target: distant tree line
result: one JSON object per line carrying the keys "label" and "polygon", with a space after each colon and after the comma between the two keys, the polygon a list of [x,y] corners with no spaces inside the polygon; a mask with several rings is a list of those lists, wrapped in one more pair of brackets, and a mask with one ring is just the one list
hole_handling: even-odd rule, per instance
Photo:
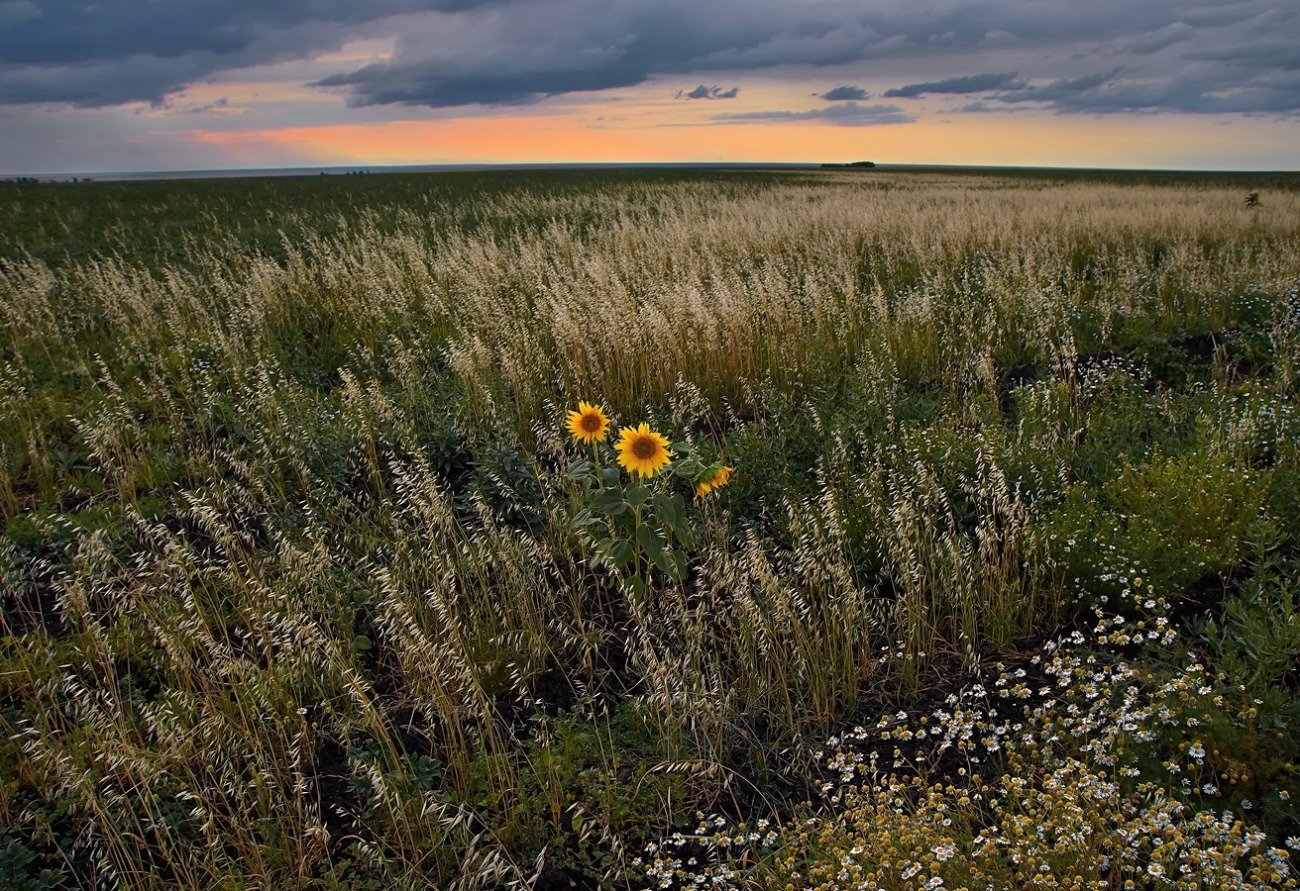
{"label": "distant tree line", "polygon": [[[16,185],[25,184],[37,184],[44,181],[36,177],[28,176],[19,176],[2,179],[0,179],[0,184],[12,184]],[[82,178],[72,177],[66,180],[48,180],[52,182],[88,183],[95,181],[91,178],[87,177]]]}

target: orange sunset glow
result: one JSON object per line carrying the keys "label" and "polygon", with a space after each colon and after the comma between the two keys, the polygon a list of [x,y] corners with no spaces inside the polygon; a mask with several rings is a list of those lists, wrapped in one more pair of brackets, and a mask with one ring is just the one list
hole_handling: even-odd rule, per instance
{"label": "orange sunset glow", "polygon": [[[1237,135],[1227,126],[1205,135],[1198,120],[1159,121],[1122,119],[1070,121],[987,115],[971,121],[931,120],[861,129],[817,124],[764,124],[696,125],[608,127],[590,123],[586,116],[519,115],[438,121],[397,120],[370,124],[338,124],[264,129],[193,131],[186,135],[199,143],[219,148],[235,163],[254,164],[263,157],[294,158],[305,164],[321,163],[394,165],[478,163],[617,162],[773,162],[844,161],[865,157],[912,163],[1098,166],[1150,165],[1153,159],[1171,163],[1182,156],[1193,162],[1211,153],[1232,150]],[[1131,151],[1117,159],[1118,146],[1129,146]],[[1279,140],[1288,128],[1277,126]]]}

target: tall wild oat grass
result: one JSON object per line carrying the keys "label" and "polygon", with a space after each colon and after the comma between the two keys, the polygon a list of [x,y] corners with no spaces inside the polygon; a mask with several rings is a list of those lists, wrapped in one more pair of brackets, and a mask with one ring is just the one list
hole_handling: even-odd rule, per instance
{"label": "tall wild oat grass", "polygon": [[[1235,517],[1255,518],[1276,467],[1286,467],[1297,363],[1296,283],[1300,281],[1300,193],[1266,189],[1256,212],[1235,189],[969,177],[833,175],[621,183],[563,191],[505,189],[467,208],[428,202],[342,213],[330,233],[294,237],[272,253],[250,246],[235,227],[157,261],[94,252],[53,264],[14,252],[0,263],[0,509],[4,610],[0,633],[0,820],[70,886],[137,888],[519,887],[569,874],[616,885],[644,839],[706,809],[776,810],[807,787],[801,756],[836,727],[1058,627],[1077,613],[1077,565],[1057,546],[1078,528],[1100,528],[1117,502],[1087,494],[1173,436],[1231,463]],[[579,496],[561,469],[582,452],[562,434],[563,413],[581,399],[602,400],[619,424],[650,418],[673,438],[725,456],[738,470],[724,497],[701,506],[688,577],[627,597],[571,527]],[[1161,357],[1199,336],[1213,341],[1193,381],[1157,380]],[[1161,542],[1196,512],[1173,511],[1152,534]],[[1219,340],[1252,330],[1237,362]],[[1207,558],[1238,560],[1234,537]]]}

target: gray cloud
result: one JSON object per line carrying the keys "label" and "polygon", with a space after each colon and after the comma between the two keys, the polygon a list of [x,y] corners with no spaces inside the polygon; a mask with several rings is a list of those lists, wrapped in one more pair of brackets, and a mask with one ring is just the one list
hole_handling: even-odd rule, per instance
{"label": "gray cloud", "polygon": [[1078,97],[1093,93],[1115,80],[1120,73],[1119,68],[1111,71],[1092,74],[1072,79],[1059,79],[1043,86],[1035,86],[1023,83],[1013,85],[995,96],[998,100],[1006,102],[1023,102],[1028,101],[1052,103],[1067,103],[1077,101]]}
{"label": "gray cloud", "polygon": [[11,27],[26,21],[40,17],[41,13],[39,8],[30,0],[8,0],[8,2],[0,2],[0,26]]}
{"label": "gray cloud", "polygon": [[1017,72],[998,74],[980,74],[935,81],[910,84],[887,90],[882,95],[887,98],[916,98],[929,94],[945,94],[954,95],[978,93],[996,90],[1017,89],[1023,85],[1023,81],[1018,80]]}
{"label": "gray cloud", "polygon": [[189,0],[185,2],[49,0],[37,4],[24,0],[11,0],[0,5],[0,103],[63,103],[85,107],[99,107],[138,101],[158,103],[167,95],[214,73],[304,57],[338,48],[356,28],[389,16],[438,8],[463,9],[473,0],[373,0],[364,4],[340,0]]}
{"label": "gray cloud", "polygon": [[1129,52],[1141,55],[1146,55],[1157,52],[1173,44],[1192,39],[1196,33],[1196,29],[1185,21],[1177,21],[1144,34],[1122,39],[1105,51],[1109,54],[1118,54]]}
{"label": "gray cloud", "polygon": [[[59,103],[93,107],[140,101],[158,103],[189,84],[241,68],[316,56],[359,35],[396,38],[392,58],[324,75],[314,85],[339,91],[352,106],[401,105],[435,107],[529,103],[554,95],[629,87],[665,77],[710,80],[771,68],[806,77],[809,69],[837,67],[836,77],[867,78],[890,70],[910,75],[912,81],[883,94],[892,98],[984,94],[986,103],[1088,113],[1117,111],[1292,112],[1300,110],[1300,95],[1289,78],[1300,66],[1300,8],[1275,0],[1147,0],[1139,5],[1127,0],[1019,0],[997,3],[987,0],[806,0],[718,0],[705,4],[687,0],[317,0],[188,0],[182,3],[153,0],[0,0],[0,104]],[[846,103],[868,99],[867,90],[841,85],[821,95],[825,100]],[[984,71],[1020,71],[1020,75],[970,74],[970,60],[978,54]]]}
{"label": "gray cloud", "polygon": [[679,90],[674,98],[685,99],[729,99],[736,98],[739,92],[739,87],[733,87],[724,91],[721,87],[716,85],[711,87],[702,84],[688,92]]}
{"label": "gray cloud", "polygon": [[855,86],[842,85],[831,89],[824,93],[820,94],[820,98],[827,101],[863,101],[870,98],[870,93],[863,89]]}
{"label": "gray cloud", "polygon": [[1089,113],[1093,114],[1174,112],[1193,113],[1258,113],[1288,115],[1300,111],[1300,70],[1284,71],[1238,86],[1225,87],[1214,68],[1188,68],[1171,78],[1152,78],[1133,75],[1123,68],[1070,79],[1061,79],[1042,85],[1028,85],[992,94],[989,106],[977,110],[993,110],[999,103],[1003,109],[1011,105],[1035,103],[1060,113]]}
{"label": "gray cloud", "polygon": [[744,123],[803,122],[816,122],[847,126],[869,126],[910,122],[916,119],[895,105],[860,105],[854,101],[803,111],[764,111],[714,115],[712,120],[720,122]]}
{"label": "gray cloud", "polygon": [[943,110],[945,114],[962,113],[994,113],[1005,114],[1019,112],[1030,112],[1034,110],[1029,106],[1009,106],[999,103],[981,100],[971,102]]}
{"label": "gray cloud", "polygon": [[[1062,0],[992,4],[981,0],[951,0],[943,5],[887,0],[866,6],[851,0],[807,0],[796,7],[774,0],[717,0],[709,5],[670,0],[553,0],[538,6],[509,5],[510,15],[483,16],[474,11],[438,16],[403,37],[393,59],[323,79],[318,85],[344,89],[353,105],[396,103],[437,107],[472,103],[503,104],[535,101],[551,94],[632,86],[658,76],[717,71],[738,72],[776,67],[877,66],[890,58],[940,71],[974,51],[1014,64],[1021,74],[969,74],[962,72],[900,86],[883,95],[892,98],[1005,92],[1010,102],[1036,102],[1060,112],[1109,110],[1128,96],[1146,111],[1152,83],[1165,85],[1174,110],[1232,110],[1236,95],[1243,110],[1288,106],[1288,100],[1263,81],[1277,72],[1276,60],[1289,65],[1300,42],[1300,16],[1267,0],[1229,0],[1189,8],[1182,0],[1154,0],[1138,5],[1119,0],[1083,4]],[[1187,63],[1199,53],[1223,53],[1229,46],[1234,54],[1213,74],[1215,101],[1198,101],[1177,84]],[[1121,61],[1127,90],[1107,85],[1108,101],[1095,101],[1099,89],[1066,88],[1067,81],[1104,76]],[[863,101],[849,86],[823,95],[833,101]],[[1088,57],[1113,56],[1104,71],[1086,71]],[[1262,64],[1257,50],[1263,37],[1279,41]],[[557,21],[570,26],[551,29],[548,41],[538,42],[535,35]],[[1256,91],[1269,93],[1267,99],[1251,98]]]}
{"label": "gray cloud", "polygon": [[862,58],[877,35],[869,26],[849,15],[850,0],[812,0],[794,16],[788,4],[774,0],[723,0],[709,5],[673,0],[551,0],[545,4],[511,3],[508,14],[483,15],[475,11],[429,16],[403,31],[392,59],[322,79],[314,85],[346,89],[352,105],[405,104],[441,107],[475,103],[512,104],[532,102],[550,95],[634,86],[660,75],[752,70],[781,65],[824,65],[850,62]]}
{"label": "gray cloud", "polygon": [[157,106],[150,110],[152,114],[165,116],[180,115],[236,116],[246,114],[247,109],[231,105],[228,98],[223,96],[209,103],[197,104],[185,102],[175,102],[170,96]]}
{"label": "gray cloud", "polygon": [[1247,68],[1270,69],[1285,71],[1300,70],[1300,42],[1294,37],[1263,37],[1246,43],[1198,47],[1187,53],[1187,59],[1239,65]]}

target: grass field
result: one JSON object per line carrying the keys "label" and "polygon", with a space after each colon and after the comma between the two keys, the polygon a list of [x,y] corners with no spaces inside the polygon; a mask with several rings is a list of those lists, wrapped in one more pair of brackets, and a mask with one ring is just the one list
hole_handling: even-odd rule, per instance
{"label": "grass field", "polygon": [[[179,182],[0,185],[0,888],[316,889],[645,887],[828,888],[1294,888],[1300,835],[1300,176],[873,171],[788,173],[668,170],[418,174]],[[587,443],[565,428],[581,401],[604,415]],[[671,457],[633,442],[639,423],[670,441]]]}

